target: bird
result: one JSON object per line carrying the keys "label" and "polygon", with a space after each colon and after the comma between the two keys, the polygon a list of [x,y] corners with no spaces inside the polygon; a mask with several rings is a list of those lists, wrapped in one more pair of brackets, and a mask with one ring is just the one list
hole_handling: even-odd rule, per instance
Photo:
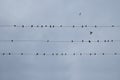
{"label": "bird", "polygon": [[63,53],[60,54],[63,55]]}
{"label": "bird", "polygon": [[58,55],[58,53],[55,54]]}
{"label": "bird", "polygon": [[85,26],[82,25],[81,27],[83,28]]}
{"label": "bird", "polygon": [[99,40],[96,41],[99,42]]}
{"label": "bird", "polygon": [[16,25],[13,26],[16,27]]}
{"label": "bird", "polygon": [[24,25],[21,26],[24,27]]}
{"label": "bird", "polygon": [[88,42],[91,43],[90,39]]}
{"label": "bird", "polygon": [[105,55],[103,52],[102,55]]}
{"label": "bird", "polygon": [[13,42],[13,40],[10,41]]}
{"label": "bird", "polygon": [[114,53],[114,55],[117,55],[117,53]]}
{"label": "bird", "polygon": [[75,26],[76,25],[73,25],[73,29]]}
{"label": "bird", "polygon": [[43,55],[46,55],[46,53],[43,53]]}
{"label": "bird", "polygon": [[49,42],[49,40],[46,41]]}
{"label": "bird", "polygon": [[90,53],[90,57],[92,54],[93,53]]}
{"label": "bird", "polygon": [[62,25],[59,26],[62,27]]}
{"label": "bird", "polygon": [[114,27],[114,25],[111,26]]}
{"label": "bird", "polygon": [[38,27],[39,27],[39,25],[35,26]]}
{"label": "bird", "polygon": [[5,55],[5,53],[1,54],[4,55]]}
{"label": "bird", "polygon": [[94,32],[90,31],[90,35],[94,34],[92,33]]}
{"label": "bird", "polygon": [[30,26],[33,27],[33,25]]}
{"label": "bird", "polygon": [[51,54],[54,55],[54,53]]}
{"label": "bird", "polygon": [[95,24],[95,29],[97,27]]}
{"label": "bird", "polygon": [[75,53],[72,54],[75,55]]}
{"label": "bird", "polygon": [[71,42],[74,42],[72,39]]}
{"label": "bird", "polygon": [[93,54],[96,55],[96,53]]}
{"label": "bird", "polygon": [[79,54],[82,55],[82,53]]}
{"label": "bird", "polygon": [[11,53],[8,54],[11,55]]}
{"label": "bird", "polygon": [[80,16],[83,14],[80,12],[79,15]]}
{"label": "bird", "polygon": [[23,55],[23,53],[20,54]]}

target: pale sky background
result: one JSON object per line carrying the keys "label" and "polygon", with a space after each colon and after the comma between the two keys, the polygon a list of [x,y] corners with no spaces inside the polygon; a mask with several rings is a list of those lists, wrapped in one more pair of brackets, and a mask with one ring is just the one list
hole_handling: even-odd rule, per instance
{"label": "pale sky background", "polygon": [[[48,25],[75,25],[86,25],[84,24],[91,25],[120,25],[120,15],[119,17],[120,11],[119,0],[0,0],[0,25],[23,25],[21,24],[28,25],[41,25],[39,24]],[[120,56],[111,56],[60,56],[45,56],[47,57],[39,56],[0,56],[0,80],[120,80]],[[99,40],[97,39],[103,40],[110,39],[120,40],[120,28],[73,28],[56,28],[52,29],[48,28],[13,28],[9,27],[3,28],[0,27],[0,40],[17,40],[21,39],[26,40],[28,39],[33,40],[70,40]],[[31,42],[33,43],[28,42],[24,43],[24,42],[13,43],[7,42],[0,42],[0,53],[4,52],[9,53],[7,52],[19,53],[24,52],[28,53],[45,52],[49,53],[54,52],[78,53],[83,52],[95,52],[100,53],[104,52],[109,53],[120,52],[120,47],[119,43],[85,43],[81,44],[61,43],[47,43]],[[93,31],[93,35],[89,36],[89,31]],[[83,13],[79,16],[79,12]]]}

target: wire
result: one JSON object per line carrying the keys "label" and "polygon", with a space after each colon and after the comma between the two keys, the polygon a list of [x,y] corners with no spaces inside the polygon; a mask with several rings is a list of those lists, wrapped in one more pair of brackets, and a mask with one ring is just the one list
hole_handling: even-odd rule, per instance
{"label": "wire", "polygon": [[83,25],[76,25],[68,26],[58,25],[60,26],[52,25],[0,25],[0,27],[23,27],[21,28],[29,27],[34,28],[32,27],[40,28],[38,27],[44,28],[44,27],[48,28],[52,28],[59,27],[57,28],[69,27],[67,28],[72,27],[73,28],[78,27],[83,28],[92,27],[96,28],[99,27],[103,27],[101,28],[106,27],[106,28],[111,27],[120,27],[120,26],[113,25],[109,26],[101,26],[93,25],[95,26]]}
{"label": "wire", "polygon": [[0,56],[7,56],[18,55],[22,56],[25,55],[29,55],[42,56],[106,56],[104,55],[108,56],[106,55],[112,55],[110,56],[115,55],[120,55],[120,53],[14,53],[8,52],[10,53],[6,53],[2,52],[4,53],[0,53]]}
{"label": "wire", "polygon": [[18,42],[39,42],[52,43],[95,43],[95,42],[99,43],[103,42],[101,43],[109,43],[116,42],[120,42],[120,40],[74,40],[64,41],[60,40],[62,41],[59,41],[55,40],[57,41],[53,40],[0,40],[0,42],[13,42],[11,43]]}

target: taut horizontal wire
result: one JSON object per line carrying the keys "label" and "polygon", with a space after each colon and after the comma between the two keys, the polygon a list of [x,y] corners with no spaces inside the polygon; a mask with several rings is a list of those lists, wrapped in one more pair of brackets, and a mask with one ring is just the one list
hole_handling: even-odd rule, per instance
{"label": "taut horizontal wire", "polygon": [[60,40],[62,41],[58,40],[60,41],[54,40],[0,40],[0,42],[13,42],[11,43],[18,42],[40,42],[53,43],[86,43],[84,42],[88,43],[86,42],[90,43],[94,42],[95,44],[95,42],[99,43],[103,42],[105,43],[109,43],[112,42],[110,43],[115,42],[120,42],[120,40],[70,40],[66,41],[68,40],[64,41],[66,40]]}
{"label": "taut horizontal wire", "polygon": [[38,27],[45,28],[43,27],[52,28],[59,27],[57,28],[68,27],[73,27],[71,28],[79,27],[83,28],[92,27],[96,28],[99,27],[120,27],[120,25],[116,25],[104,26],[100,26],[96,25],[92,26],[86,25],[74,25],[70,26],[58,25],[60,26],[54,25],[0,25],[0,27],[23,27],[21,28],[29,27],[34,28],[32,27],[40,28]]}
{"label": "taut horizontal wire", "polygon": [[33,55],[40,56],[103,56],[107,55],[105,56],[110,55],[120,55],[120,53],[115,53],[117,52],[113,53],[11,53],[13,52],[6,53],[2,52],[4,53],[0,53],[1,56],[6,56],[10,55],[8,56],[17,55],[22,55],[20,56],[27,55],[32,55],[35,56]]}

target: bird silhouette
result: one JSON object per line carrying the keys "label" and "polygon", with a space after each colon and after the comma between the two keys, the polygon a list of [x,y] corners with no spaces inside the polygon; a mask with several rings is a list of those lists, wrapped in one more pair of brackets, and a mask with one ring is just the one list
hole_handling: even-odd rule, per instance
{"label": "bird silhouette", "polygon": [[79,15],[80,16],[83,14],[80,12]]}
{"label": "bird silhouette", "polygon": [[94,34],[92,33],[94,32],[90,31],[90,35]]}

